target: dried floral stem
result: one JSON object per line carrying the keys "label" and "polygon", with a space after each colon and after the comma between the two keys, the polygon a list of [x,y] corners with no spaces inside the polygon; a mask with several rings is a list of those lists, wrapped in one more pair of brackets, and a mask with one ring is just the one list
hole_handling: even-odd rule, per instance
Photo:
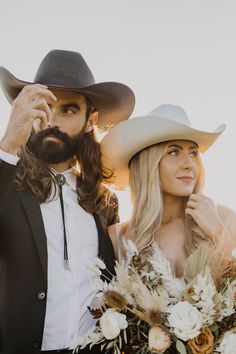
{"label": "dried floral stem", "polygon": [[139,318],[150,325],[153,325],[150,323],[151,322],[147,320],[147,316],[145,316],[143,312],[135,308],[129,307],[131,306],[126,306],[127,310],[138,317]]}

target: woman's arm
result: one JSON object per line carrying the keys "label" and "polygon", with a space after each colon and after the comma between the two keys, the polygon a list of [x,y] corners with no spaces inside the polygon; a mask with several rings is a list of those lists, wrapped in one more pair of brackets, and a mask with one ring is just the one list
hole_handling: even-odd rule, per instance
{"label": "woman's arm", "polygon": [[236,212],[229,208],[218,204],[217,208],[218,212],[223,224],[222,238],[222,242],[224,240],[227,244],[230,249],[236,248]]}
{"label": "woman's arm", "polygon": [[118,260],[118,236],[117,236],[115,224],[108,226],[108,233],[112,242],[114,250],[116,260],[117,258]]}
{"label": "woman's arm", "polygon": [[124,245],[123,240],[128,238],[127,232],[128,222],[123,222],[125,223],[117,223],[112,225],[108,227],[108,233],[111,239],[113,246],[115,254],[115,256],[117,260],[121,257],[125,256],[125,249]]}

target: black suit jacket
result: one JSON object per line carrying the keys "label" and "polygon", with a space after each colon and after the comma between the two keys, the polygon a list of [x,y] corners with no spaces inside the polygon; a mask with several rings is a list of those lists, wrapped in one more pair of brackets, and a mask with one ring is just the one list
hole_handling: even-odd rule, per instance
{"label": "black suit jacket", "polygon": [[[47,248],[46,237],[39,203],[33,194],[28,190],[20,192],[15,190],[13,183],[15,176],[17,167],[9,164],[0,160],[0,260],[0,354],[32,354],[40,353],[42,340],[46,307],[47,289]],[[99,255],[105,262],[108,268],[112,273],[114,270],[114,251],[109,237],[107,231],[107,226],[118,221],[117,206],[106,208],[102,214],[93,214],[98,231],[99,245]]]}

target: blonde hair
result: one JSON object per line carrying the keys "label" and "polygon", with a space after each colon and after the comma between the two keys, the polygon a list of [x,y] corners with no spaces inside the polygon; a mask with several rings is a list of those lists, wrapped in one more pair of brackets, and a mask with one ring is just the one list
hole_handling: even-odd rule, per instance
{"label": "blonde hair", "polygon": [[[130,188],[133,207],[132,215],[126,232],[129,238],[134,241],[139,250],[148,249],[154,240],[158,240],[158,235],[162,221],[163,213],[163,198],[159,172],[159,165],[165,151],[167,144],[167,142],[148,147],[136,154],[132,159],[130,163]],[[199,243],[204,242],[214,243],[214,241],[204,234],[196,224],[196,223],[187,219],[183,209],[183,220],[185,228],[185,250],[188,255],[192,253],[194,249],[198,247]],[[194,193],[202,191],[204,183],[204,171],[200,156],[198,159],[199,173],[197,182],[194,189]]]}

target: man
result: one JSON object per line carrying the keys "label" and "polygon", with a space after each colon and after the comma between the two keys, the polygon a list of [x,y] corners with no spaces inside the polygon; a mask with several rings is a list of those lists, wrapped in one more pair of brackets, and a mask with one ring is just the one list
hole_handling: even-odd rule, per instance
{"label": "man", "polygon": [[[132,112],[134,104],[134,95],[126,85],[110,82],[96,84],[89,68],[80,53],[58,50],[50,51],[40,65],[33,84],[19,80],[4,68],[0,67],[0,82],[4,93],[12,106],[11,116],[5,133],[0,143],[0,255],[1,259],[0,296],[0,354],[71,353],[68,349],[76,346],[78,336],[83,336],[95,323],[87,309],[94,295],[93,276],[86,267],[85,263],[94,264],[96,255],[105,261],[108,271],[113,271],[114,253],[107,232],[107,226],[118,221],[117,202],[103,186],[102,182],[111,175],[111,171],[106,171],[101,164],[100,145],[96,142],[93,130],[95,125],[102,127],[116,124],[120,121],[127,119]],[[100,353],[100,348],[93,348],[90,353]],[[78,352],[88,353],[87,349]],[[75,168],[79,163],[79,170]]]}

